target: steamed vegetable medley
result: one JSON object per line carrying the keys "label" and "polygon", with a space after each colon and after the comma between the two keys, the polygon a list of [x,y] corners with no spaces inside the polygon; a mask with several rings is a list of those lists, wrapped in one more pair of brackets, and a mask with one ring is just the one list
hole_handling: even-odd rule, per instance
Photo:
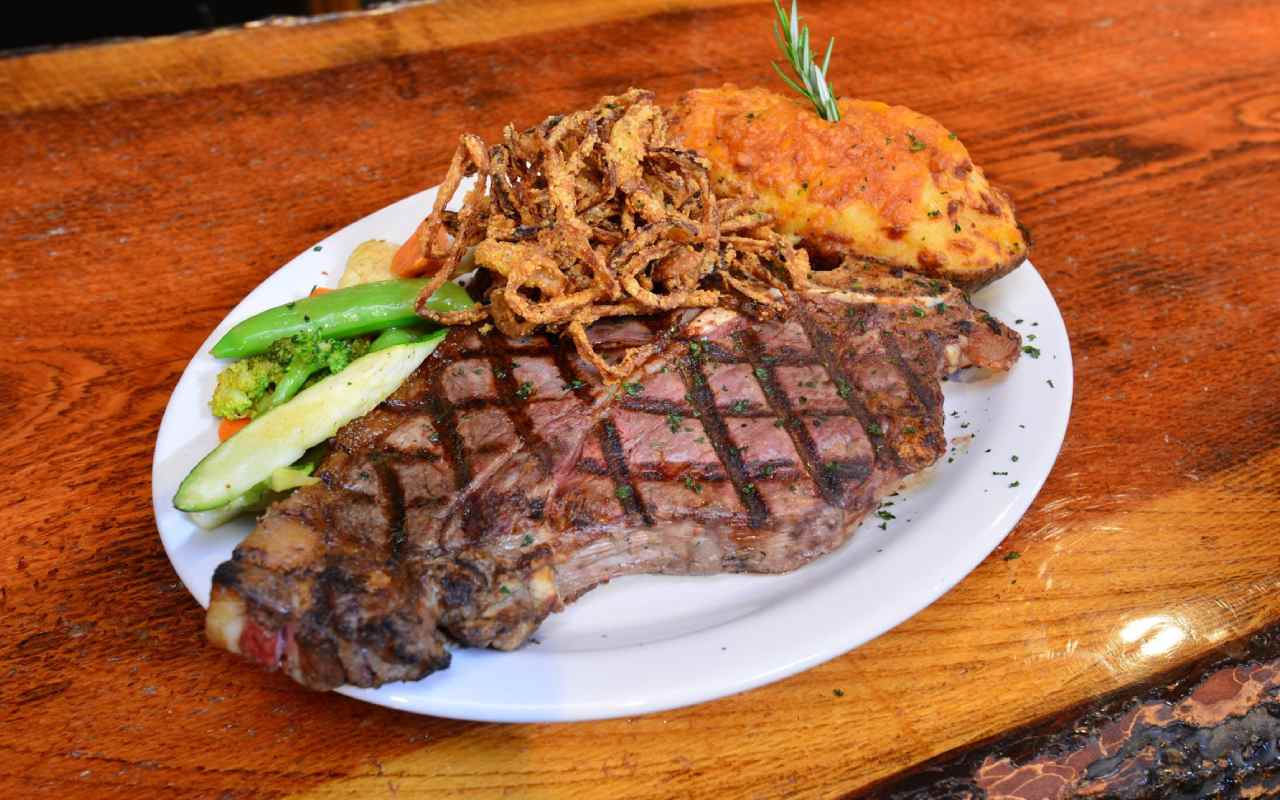
{"label": "steamed vegetable medley", "polygon": [[267,352],[232,363],[218,375],[216,388],[210,403],[213,415],[225,419],[239,419],[256,417],[292,398],[297,392],[328,374],[339,373],[355,359],[370,351],[369,337],[344,340],[322,338],[316,331],[310,330],[277,340],[270,345]]}
{"label": "steamed vegetable medley", "polygon": [[[357,276],[344,275],[341,290],[314,292],[310,297],[264,311],[236,325],[212,348],[212,355],[235,360],[219,373],[210,403],[212,413],[223,420],[218,433],[223,442],[191,471],[180,487],[173,503],[203,527],[213,528],[244,512],[257,511],[292,489],[317,481],[311,474],[323,456],[323,443],[347,422],[366,413],[389,395],[420,365],[443,337],[445,332],[415,315],[414,304],[427,279],[353,282],[386,272],[361,261]],[[449,281],[433,294],[427,305],[437,312],[461,311],[473,304],[463,287]],[[348,266],[349,272],[362,252],[368,262],[368,248],[361,246]]]}

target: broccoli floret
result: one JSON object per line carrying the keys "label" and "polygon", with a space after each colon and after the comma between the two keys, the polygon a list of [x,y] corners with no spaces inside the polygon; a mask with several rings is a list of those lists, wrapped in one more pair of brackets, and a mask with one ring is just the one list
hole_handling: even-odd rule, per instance
{"label": "broccoli floret", "polygon": [[216,416],[232,419],[255,417],[290,399],[299,391],[324,376],[342,371],[356,358],[367,353],[371,342],[367,337],[350,340],[324,339],[312,330],[274,341],[265,353],[235,362],[220,373],[211,406]]}
{"label": "broccoli floret", "polygon": [[315,331],[304,331],[291,337],[278,340],[271,345],[266,354],[286,369],[293,367],[313,366],[315,370],[326,369],[331,373],[341,372],[352,360],[368,352],[370,341],[366,338],[343,340],[322,338]]}
{"label": "broccoli floret", "polygon": [[371,340],[367,338],[359,338],[350,340],[324,340],[319,343],[319,349],[328,370],[331,374],[336,374],[346,368],[351,362],[367,353],[371,344]]}
{"label": "broccoli floret", "polygon": [[283,368],[287,368],[292,362],[310,362],[314,360],[316,347],[320,337],[313,331],[305,331],[290,337],[281,338],[272,343],[264,355],[279,364]]}
{"label": "broccoli floret", "polygon": [[285,369],[277,362],[264,354],[237,361],[226,368],[218,375],[217,384],[210,403],[212,412],[215,416],[226,419],[238,419],[254,415],[255,405],[283,375]]}

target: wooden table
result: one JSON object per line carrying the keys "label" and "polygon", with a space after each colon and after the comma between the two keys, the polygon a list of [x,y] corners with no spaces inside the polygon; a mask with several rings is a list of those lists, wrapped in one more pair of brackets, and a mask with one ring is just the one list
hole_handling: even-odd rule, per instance
{"label": "wooden table", "polygon": [[577,797],[1061,796],[1088,791],[1122,797],[1257,796],[1280,783],[1276,692],[1280,685],[1280,369],[1274,332],[1280,309],[1280,7],[1242,2],[1016,4],[804,2],[818,35],[838,35],[832,80],[841,92],[914,106],[958,132],[1035,233],[1034,261],[1057,296],[1072,338],[1077,385],[1071,426],[1057,465],[1035,504],[1004,545],[938,603],[873,643],[794,678],[726,700],[633,719],[557,726],[481,724],[415,717],[304,690],[205,645],[201,611],[179,583],[161,549],[150,507],[149,463],[161,412],[184,364],[225,311],[278,265],[326,234],[438,179],[460,130],[493,138],[508,119],[526,124],[638,83],[670,100],[687,87],[733,82],[774,86],[768,5],[670,0],[444,2],[382,13],[49,52],[0,60],[0,317],[5,321],[0,390],[6,406],[0,468],[13,478],[0,519],[0,607],[8,627],[0,642],[0,791],[14,797],[484,796]]}

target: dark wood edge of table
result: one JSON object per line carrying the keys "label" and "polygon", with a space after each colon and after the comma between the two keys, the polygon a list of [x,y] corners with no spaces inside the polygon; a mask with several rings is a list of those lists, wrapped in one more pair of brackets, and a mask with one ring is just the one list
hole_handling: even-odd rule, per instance
{"label": "dark wood edge of table", "polygon": [[1007,798],[1011,800],[1080,796],[1116,798],[1238,798],[1276,795],[1280,788],[1280,629],[1280,622],[1219,646],[1204,657],[1159,674],[1146,681],[939,756],[846,797],[916,800],[943,798]]}

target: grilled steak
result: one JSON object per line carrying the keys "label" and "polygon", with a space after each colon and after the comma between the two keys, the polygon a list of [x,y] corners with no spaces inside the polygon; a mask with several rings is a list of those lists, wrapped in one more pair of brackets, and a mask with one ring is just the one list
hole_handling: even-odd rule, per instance
{"label": "grilled steak", "polygon": [[946,284],[911,275],[866,274],[849,290],[815,290],[789,296],[785,315],[767,322],[725,308],[600,324],[590,334],[601,352],[658,340],[659,352],[619,386],[605,388],[569,342],[540,337],[517,340],[458,328],[399,390],[373,412],[341,429],[318,473],[323,483],[299,490],[267,511],[254,531],[216,571],[206,628],[211,641],[318,689],[416,679],[450,664],[446,641],[511,650],[524,642],[546,616],[600,583],[625,574],[777,573],[799,567],[839,546],[903,476],[931,465],[945,450],[940,376],[967,365],[1007,370],[1019,355],[1019,337]]}

